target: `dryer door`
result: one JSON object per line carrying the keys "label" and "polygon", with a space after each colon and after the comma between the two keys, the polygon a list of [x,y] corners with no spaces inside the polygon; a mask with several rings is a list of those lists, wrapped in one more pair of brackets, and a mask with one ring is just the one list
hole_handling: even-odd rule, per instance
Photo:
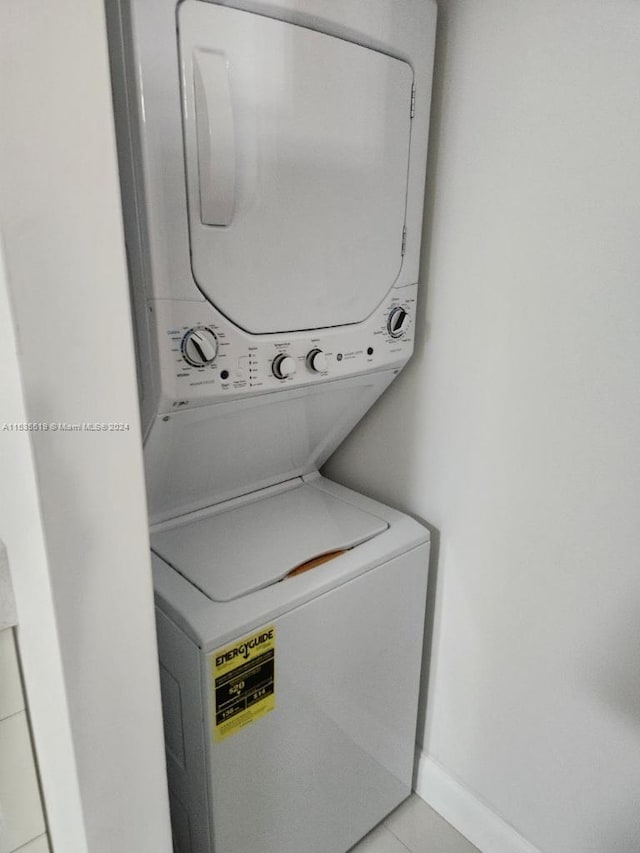
{"label": "dryer door", "polygon": [[198,0],[184,0],[178,11],[192,271],[202,293],[235,324],[253,333],[281,332],[350,324],[364,320],[384,298],[397,278],[401,267],[411,118],[412,68],[403,61],[341,39],[267,17]]}

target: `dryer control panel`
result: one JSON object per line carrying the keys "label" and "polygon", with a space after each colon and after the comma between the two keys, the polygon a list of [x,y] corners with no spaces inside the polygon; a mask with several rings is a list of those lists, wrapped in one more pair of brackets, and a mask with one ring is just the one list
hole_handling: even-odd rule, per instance
{"label": "dryer control panel", "polygon": [[254,335],[244,332],[229,321],[208,302],[159,300],[149,303],[149,309],[154,315],[160,361],[161,413],[232,399],[366,373],[377,370],[403,366],[412,353],[413,347],[417,284],[391,290],[388,297],[368,319],[361,323],[327,329],[264,335]]}

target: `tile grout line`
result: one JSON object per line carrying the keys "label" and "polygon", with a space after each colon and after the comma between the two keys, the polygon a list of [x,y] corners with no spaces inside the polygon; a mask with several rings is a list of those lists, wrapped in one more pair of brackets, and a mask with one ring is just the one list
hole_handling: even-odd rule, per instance
{"label": "tile grout line", "polygon": [[40,833],[22,844],[17,848],[10,852],[13,853],[20,853],[35,842],[41,839],[45,839],[45,840],[48,845],[48,833],[46,832]]}
{"label": "tile grout line", "polygon": [[385,821],[383,824],[387,830],[391,833],[402,846],[405,849],[410,853],[414,853],[396,834]]}
{"label": "tile grout line", "polygon": [[23,708],[19,710],[11,713],[6,716],[1,718],[0,720],[0,724],[17,716],[20,714],[26,713],[26,708]]}

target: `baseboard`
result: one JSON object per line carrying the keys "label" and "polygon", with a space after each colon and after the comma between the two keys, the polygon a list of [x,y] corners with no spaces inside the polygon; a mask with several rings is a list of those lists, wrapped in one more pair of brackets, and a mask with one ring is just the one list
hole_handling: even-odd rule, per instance
{"label": "baseboard", "polygon": [[483,853],[542,853],[525,839],[512,827],[480,800],[474,793],[447,773],[446,770],[425,753],[419,752],[417,756],[416,793],[456,829]]}

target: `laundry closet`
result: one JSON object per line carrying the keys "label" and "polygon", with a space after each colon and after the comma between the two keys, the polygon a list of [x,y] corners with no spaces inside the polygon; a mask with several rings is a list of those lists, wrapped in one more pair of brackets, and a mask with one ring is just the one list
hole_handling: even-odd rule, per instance
{"label": "laundry closet", "polygon": [[172,825],[176,853],[345,853],[411,792],[429,552],[429,532],[411,518],[324,478],[319,469],[406,364],[413,351],[432,67],[435,3],[378,1],[371,3],[221,3],[198,0],[125,0],[107,5],[125,230],[134,310]]}

